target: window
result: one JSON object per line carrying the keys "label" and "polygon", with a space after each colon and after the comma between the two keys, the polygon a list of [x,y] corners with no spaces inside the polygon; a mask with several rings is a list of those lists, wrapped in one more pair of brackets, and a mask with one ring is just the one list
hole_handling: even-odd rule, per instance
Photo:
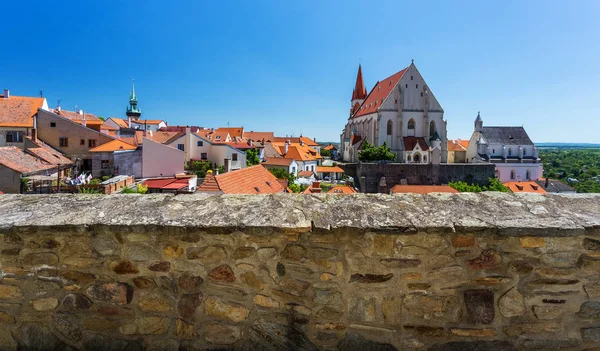
{"label": "window", "polygon": [[68,147],[68,138],[66,137],[60,137],[59,140],[59,146],[62,147]]}
{"label": "window", "polygon": [[232,161],[238,161],[238,155],[239,154],[236,153],[232,154]]}
{"label": "window", "polygon": [[418,84],[416,84],[416,88],[418,89]]}
{"label": "window", "polygon": [[197,141],[197,145],[198,147],[202,147],[203,145],[203,141]]}
{"label": "window", "polygon": [[526,149],[525,148],[521,149],[523,150],[523,156],[526,156]]}
{"label": "window", "polygon": [[405,88],[408,88],[408,84],[405,84]]}
{"label": "window", "polygon": [[515,178],[515,170],[511,170],[510,175],[510,179],[514,180]]}
{"label": "window", "polygon": [[423,97],[423,92],[420,93],[421,97]]}
{"label": "window", "polygon": [[89,148],[93,148],[96,147],[96,140],[94,139],[89,139],[88,142],[88,146]]}
{"label": "window", "polygon": [[80,139],[80,145],[85,145],[85,139]]}
{"label": "window", "polygon": [[492,153],[495,154],[495,149],[494,150],[493,148]]}
{"label": "window", "polygon": [[390,136],[392,135],[393,124],[392,120],[389,120],[387,123],[387,135]]}
{"label": "window", "polygon": [[177,149],[183,151],[184,151],[184,144],[177,144]]}
{"label": "window", "polygon": [[427,156],[423,156],[423,162],[427,162]]}
{"label": "window", "polygon": [[510,148],[508,148],[508,156],[512,156],[512,149]]}
{"label": "window", "polygon": [[292,167],[292,174],[295,174],[296,172],[296,167]]}
{"label": "window", "polygon": [[415,120],[411,118],[408,123],[408,127],[409,131],[410,129],[414,130],[415,128]]}
{"label": "window", "polygon": [[526,170],[526,178],[527,180],[531,180],[531,175],[530,170]]}
{"label": "window", "polygon": [[109,167],[109,162],[111,161],[107,160],[102,160],[101,163],[101,168],[104,169],[108,169]]}
{"label": "window", "polygon": [[19,142],[23,142],[23,132],[19,131],[7,131],[6,134],[6,142],[12,142],[14,143]]}
{"label": "window", "polygon": [[407,157],[407,161],[409,161],[410,163],[411,159],[411,155],[408,155]]}
{"label": "window", "polygon": [[398,99],[395,99],[395,104],[399,103],[398,102]]}
{"label": "window", "polygon": [[54,122],[50,122],[50,127],[54,128],[55,126],[56,128],[56,123]]}
{"label": "window", "polygon": [[413,80],[413,76],[411,76],[411,80]]}
{"label": "window", "polygon": [[201,153],[201,160],[207,160],[207,153]]}
{"label": "window", "polygon": [[430,123],[429,134],[432,138],[433,137],[436,131],[436,125],[435,121],[431,121]]}

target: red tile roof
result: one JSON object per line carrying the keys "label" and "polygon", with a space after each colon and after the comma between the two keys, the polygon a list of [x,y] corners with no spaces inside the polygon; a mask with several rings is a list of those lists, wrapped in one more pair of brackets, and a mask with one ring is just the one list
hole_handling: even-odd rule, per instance
{"label": "red tile roof", "polygon": [[429,150],[429,148],[426,143],[425,139],[422,137],[404,137],[403,140],[406,152],[407,151],[412,151],[418,143],[422,150]]}
{"label": "red tile roof", "polygon": [[[219,190],[226,194],[266,194],[284,192],[285,188],[278,181],[274,175],[261,165],[258,165],[214,176],[214,181],[216,181]],[[203,184],[197,190],[201,192],[204,191],[215,192],[213,180],[208,177],[208,185]]]}
{"label": "red tile roof", "polygon": [[[466,147],[463,145],[463,141],[461,140],[448,140],[448,151],[466,151]],[[467,144],[468,146],[468,142],[467,140]]]}
{"label": "red tile roof", "polygon": [[358,72],[354,90],[353,91],[352,98],[351,100],[361,99],[365,99],[367,95],[366,89],[364,84],[361,65],[359,64]]}
{"label": "red tile roof", "polygon": [[324,148],[324,150],[337,150],[337,146],[336,148],[333,144],[330,143],[329,145]]}
{"label": "red tile roof", "polygon": [[116,123],[119,127],[120,128],[129,128],[129,124],[127,120],[121,119],[123,118],[110,117],[109,119]]}
{"label": "red tile roof", "polygon": [[122,140],[116,139],[98,146],[89,150],[89,152],[93,153],[96,152],[110,152],[128,150],[133,150],[137,149],[137,147]]}
{"label": "red tile roof", "polygon": [[105,121],[104,121],[101,126],[100,129],[102,130],[115,131],[120,129],[109,124]]}
{"label": "red tile roof", "polygon": [[513,193],[522,193],[526,192],[531,193],[537,193],[544,194],[548,192],[541,186],[537,183],[533,181],[522,181],[518,182],[507,182],[503,184],[508,187]]}
{"label": "red tile roof", "polygon": [[352,194],[357,193],[355,189],[351,188],[350,186],[344,185],[339,185],[330,189],[327,193],[338,194]]}
{"label": "red tile roof", "polygon": [[25,174],[49,169],[56,168],[56,166],[43,161],[24,152],[19,148],[12,146],[7,147],[0,147],[0,164],[17,172]]}
{"label": "red tile roof", "polygon": [[293,159],[276,157],[267,157],[266,161],[261,164],[266,165],[271,165],[284,166],[288,166],[294,161]]}
{"label": "red tile roof", "polygon": [[103,121],[96,116],[92,114],[88,113],[80,114],[74,111],[60,110],[60,111],[55,109],[52,112],[63,117],[71,120],[78,123],[83,124],[83,118],[85,115],[86,122],[86,126],[87,124],[96,125],[102,125]]}
{"label": "red tile roof", "polygon": [[308,171],[304,170],[299,172],[298,173],[298,177],[304,177],[309,178],[315,174],[311,171]]}
{"label": "red tile roof", "polygon": [[141,125],[147,124],[148,125],[157,125],[165,121],[161,120],[143,120],[142,119],[135,121],[136,120],[132,120],[132,124],[133,123]]}
{"label": "red tile roof", "polygon": [[33,97],[13,96],[12,95],[8,98],[4,98],[3,95],[0,95],[0,126],[19,127],[26,127],[33,128],[33,116],[36,114],[38,109],[43,107],[45,99]]}
{"label": "red tile roof", "polygon": [[223,193],[220,189],[216,179],[214,175],[210,174],[207,174],[203,182],[198,189],[198,191],[203,192],[214,192]]}
{"label": "red tile roof", "polygon": [[37,157],[41,159],[49,164],[56,165],[60,164],[61,165],[67,165],[72,164],[71,160],[63,156],[60,152],[56,151],[49,150],[48,148],[40,147],[35,148],[29,148],[25,151],[35,157]]}
{"label": "red tile roof", "polygon": [[337,166],[333,167],[331,166],[317,166],[317,173],[344,173],[344,170],[341,168]]}
{"label": "red tile roof", "polygon": [[230,137],[242,137],[244,134],[243,127],[230,127],[226,128],[219,128],[214,131],[217,132],[222,132],[227,131],[225,132],[229,133]]}
{"label": "red tile roof", "polygon": [[292,144],[300,144],[300,142],[304,142],[306,146],[320,146],[317,142],[312,139],[311,139],[307,137],[302,136],[298,137],[274,137],[272,141],[276,143],[284,143],[288,141]]}
{"label": "red tile roof", "polygon": [[320,182],[312,182],[311,186],[307,187],[302,193],[304,194],[308,194],[321,193]]}
{"label": "red tile roof", "polygon": [[160,130],[156,132],[150,132],[146,133],[146,138],[159,143],[169,143],[169,142],[174,140],[185,134],[185,132],[171,131],[169,131],[169,132]]}
{"label": "red tile roof", "polygon": [[399,193],[410,193],[427,194],[436,192],[455,193],[460,193],[455,189],[446,185],[400,185],[398,184],[391,188],[391,192],[394,194]]}
{"label": "red tile roof", "polygon": [[[162,127],[161,126],[160,131],[171,132],[185,132],[187,127],[185,126],[165,126],[167,127]],[[197,126],[189,126],[190,129],[192,133],[197,133],[198,131],[205,130],[201,127]]]}
{"label": "red tile roof", "polygon": [[371,91],[361,106],[358,110],[353,117],[357,117],[372,113],[377,111],[381,107],[383,100],[389,96],[393,89],[407,71],[408,67],[377,83]]}
{"label": "red tile roof", "polygon": [[272,132],[256,132],[250,131],[252,132],[244,132],[244,137],[251,140],[256,141],[262,141],[264,138],[265,142],[267,141],[273,141],[274,137],[274,133]]}

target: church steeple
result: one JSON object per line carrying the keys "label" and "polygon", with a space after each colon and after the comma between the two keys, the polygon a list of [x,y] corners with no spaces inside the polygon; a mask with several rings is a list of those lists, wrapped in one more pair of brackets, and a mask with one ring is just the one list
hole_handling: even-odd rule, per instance
{"label": "church steeple", "polygon": [[357,112],[361,105],[367,97],[367,92],[364,83],[362,75],[362,69],[360,63],[359,66],[355,86],[352,95],[351,103],[350,116],[351,117]]}
{"label": "church steeple", "polygon": [[474,128],[476,132],[481,132],[483,127],[483,121],[481,117],[480,118],[480,113],[479,111],[477,117],[475,120],[474,124],[475,128]]}
{"label": "church steeple", "polygon": [[132,90],[130,95],[129,104],[129,105],[126,110],[126,115],[133,120],[137,120],[140,118],[141,114],[141,110],[142,109],[137,106],[137,100],[133,79],[132,80]]}

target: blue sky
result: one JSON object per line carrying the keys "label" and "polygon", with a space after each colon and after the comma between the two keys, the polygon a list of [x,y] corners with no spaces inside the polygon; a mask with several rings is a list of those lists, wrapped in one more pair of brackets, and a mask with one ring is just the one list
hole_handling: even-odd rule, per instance
{"label": "blue sky", "polygon": [[0,17],[4,35],[0,49],[0,83],[15,95],[38,96],[40,89],[53,107],[59,98],[64,109],[80,108],[101,116],[123,117],[133,76],[144,119],[166,119],[169,123],[210,127],[242,125],[248,130],[312,136],[320,140],[337,141],[347,119],[357,67],[360,61],[368,90],[378,81],[408,66],[412,58],[444,109],[450,138],[470,138],[477,111],[481,111],[485,125],[523,125],[535,142],[600,142],[600,115],[598,111],[600,79],[598,59],[600,52],[600,1],[556,1],[254,1],[224,2],[190,1],[105,1],[15,1],[3,3]]}

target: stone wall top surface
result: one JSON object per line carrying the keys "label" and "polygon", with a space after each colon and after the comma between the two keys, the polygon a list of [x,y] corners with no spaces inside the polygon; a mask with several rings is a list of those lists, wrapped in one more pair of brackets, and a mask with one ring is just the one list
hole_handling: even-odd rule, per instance
{"label": "stone wall top surface", "polygon": [[600,194],[540,195],[534,194],[489,193],[435,194],[428,195],[410,194],[397,195],[359,194],[346,196],[332,195],[299,195],[287,194],[265,195],[213,195],[199,194],[178,196],[161,194],[139,195],[124,194],[116,195],[0,195],[0,230],[60,226],[79,227],[100,225],[115,226],[153,226],[176,227],[221,232],[240,230],[258,234],[266,229],[286,231],[331,230],[354,228],[361,231],[428,232],[477,232],[519,236],[565,236],[589,233],[600,234]]}

